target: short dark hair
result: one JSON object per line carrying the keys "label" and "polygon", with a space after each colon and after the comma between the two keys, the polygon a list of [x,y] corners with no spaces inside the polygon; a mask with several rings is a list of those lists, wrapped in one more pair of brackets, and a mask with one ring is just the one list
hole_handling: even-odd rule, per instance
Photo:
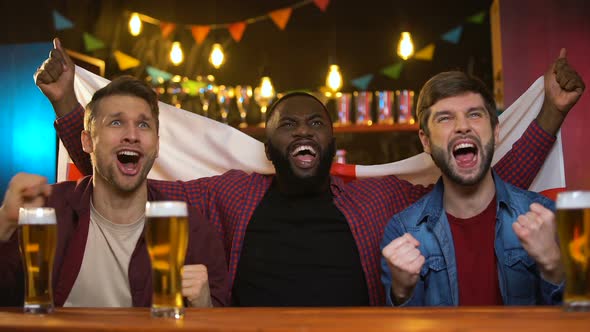
{"label": "short dark hair", "polygon": [[269,108],[266,115],[265,124],[266,125],[271,117],[274,111],[278,106],[280,104],[286,100],[290,98],[299,96],[308,97],[317,101],[322,107],[326,113],[329,119],[332,119],[326,106],[323,102],[313,95],[309,93],[301,91],[291,92],[286,94],[280,98],[274,101]]}
{"label": "short dark hair", "polygon": [[460,71],[448,71],[437,74],[426,82],[422,88],[419,95],[416,107],[416,118],[425,134],[429,135],[427,124],[431,111],[430,107],[440,100],[445,98],[457,96],[470,92],[478,94],[483,98],[485,107],[489,114],[491,123],[494,130],[498,123],[498,116],[494,99],[492,93],[480,79]]}
{"label": "short dark hair", "polygon": [[157,95],[153,89],[145,82],[130,75],[124,75],[114,79],[108,84],[95,92],[91,100],[87,105],[85,109],[84,124],[85,129],[90,131],[97,115],[97,106],[101,100],[109,96],[120,95],[134,96],[145,100],[149,106],[156,123],[156,129],[158,132],[159,126],[159,111]]}

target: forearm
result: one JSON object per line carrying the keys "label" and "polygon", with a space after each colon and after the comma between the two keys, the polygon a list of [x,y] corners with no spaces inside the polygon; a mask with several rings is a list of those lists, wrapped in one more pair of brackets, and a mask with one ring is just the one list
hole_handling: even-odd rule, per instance
{"label": "forearm", "polygon": [[562,124],[566,117],[566,113],[560,111],[550,102],[545,98],[541,109],[536,119],[539,126],[549,134],[555,136],[561,127]]}
{"label": "forearm", "polygon": [[58,118],[68,115],[71,112],[75,110],[79,103],[74,93],[66,94],[61,100],[53,101],[52,104],[55,113]]}

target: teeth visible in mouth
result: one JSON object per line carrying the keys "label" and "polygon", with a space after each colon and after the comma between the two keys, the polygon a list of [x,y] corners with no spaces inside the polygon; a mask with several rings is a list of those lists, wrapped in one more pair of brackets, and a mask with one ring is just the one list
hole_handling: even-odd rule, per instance
{"label": "teeth visible in mouth", "polygon": [[475,145],[471,143],[462,143],[455,146],[453,151],[455,152],[456,151],[460,149],[469,148],[475,148]]}
{"label": "teeth visible in mouth", "polygon": [[119,156],[123,156],[138,157],[139,155],[140,154],[134,151],[120,151],[118,154]]}
{"label": "teeth visible in mouth", "polygon": [[308,145],[301,145],[303,146],[299,146],[292,152],[292,156],[296,156],[299,153],[303,151],[309,151],[311,155],[315,156],[317,154],[314,148]]}

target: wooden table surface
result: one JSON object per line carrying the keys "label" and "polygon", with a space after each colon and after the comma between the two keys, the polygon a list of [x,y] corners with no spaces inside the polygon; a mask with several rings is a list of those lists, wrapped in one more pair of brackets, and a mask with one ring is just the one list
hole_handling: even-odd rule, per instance
{"label": "wooden table surface", "polygon": [[113,309],[91,308],[60,308],[51,315],[39,316],[23,314],[21,308],[0,308],[0,331],[151,331],[169,331],[183,329],[195,331],[435,331],[439,332],[452,331],[460,332],[479,331],[561,332],[590,331],[590,312],[582,313],[564,312],[558,307],[472,307],[470,308],[409,308],[403,309],[381,308],[235,308],[187,309],[184,320],[157,319],[150,317],[148,308],[117,308]]}

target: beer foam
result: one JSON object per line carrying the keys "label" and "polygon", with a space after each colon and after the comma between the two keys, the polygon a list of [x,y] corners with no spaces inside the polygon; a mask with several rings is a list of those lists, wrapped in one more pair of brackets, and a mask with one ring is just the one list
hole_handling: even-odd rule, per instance
{"label": "beer foam", "polygon": [[42,207],[44,208],[19,208],[19,216],[18,225],[35,225],[56,224],[56,219],[55,212],[54,208]]}
{"label": "beer foam", "polygon": [[590,191],[572,191],[568,192],[562,192],[558,194],[556,204],[556,209],[571,209],[590,208]]}
{"label": "beer foam", "polygon": [[146,217],[165,217],[174,216],[179,217],[188,215],[187,209],[186,202],[182,201],[153,201],[146,203]]}

